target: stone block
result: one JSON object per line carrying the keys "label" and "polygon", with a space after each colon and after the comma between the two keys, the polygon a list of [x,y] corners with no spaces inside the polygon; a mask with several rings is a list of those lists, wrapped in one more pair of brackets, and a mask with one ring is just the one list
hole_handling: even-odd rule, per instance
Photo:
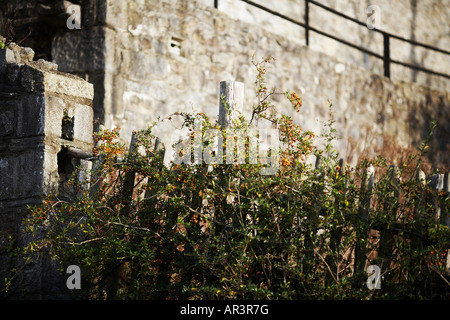
{"label": "stone block", "polygon": [[11,49],[7,48],[3,48],[5,49],[0,49],[0,73],[1,73],[5,72],[7,65],[11,63],[16,63],[16,61],[14,53]]}
{"label": "stone block", "polygon": [[22,152],[28,152],[30,149],[34,149],[43,148],[43,140],[44,140],[42,136],[34,136],[32,137],[24,137],[9,139],[7,141],[7,150],[12,153],[18,154]]}
{"label": "stone block", "polygon": [[48,194],[48,193],[57,191],[60,179],[58,168],[58,157],[57,155],[60,150],[61,152],[61,146],[54,143],[49,143],[47,139],[44,149],[43,165],[42,166],[43,170],[43,174],[42,189],[43,194]]}
{"label": "stone block", "polygon": [[9,63],[5,71],[6,79],[12,86],[17,86],[19,85],[20,65],[16,63]]}
{"label": "stone block", "polygon": [[93,85],[78,77],[74,76],[48,72],[44,72],[44,87],[46,93],[56,93],[64,95],[92,100],[94,95],[94,90]]}
{"label": "stone block", "polygon": [[29,62],[33,61],[35,54],[34,50],[31,48],[25,47],[21,47],[21,54],[23,63]]}
{"label": "stone block", "polygon": [[14,115],[14,111],[10,110],[0,110],[0,138],[6,136],[13,134],[14,130],[14,119],[15,119]]}
{"label": "stone block", "polygon": [[106,4],[105,23],[107,25],[113,26],[113,27],[118,29],[127,30],[128,24],[128,18],[127,14],[128,10],[128,5],[127,1],[105,0]]}
{"label": "stone block", "polygon": [[16,133],[16,137],[24,137],[40,135],[44,135],[45,117],[45,96],[42,94],[26,94],[21,97],[18,106],[17,110]]}
{"label": "stone block", "polygon": [[0,184],[3,188],[0,188],[0,200],[23,198],[25,198],[42,195],[43,175],[43,161],[44,157],[43,150],[34,150],[32,149],[27,152],[6,156],[2,156],[0,159]]}
{"label": "stone block", "polygon": [[52,44],[52,56],[53,60],[58,64],[60,71],[65,72],[78,72],[82,71],[85,67],[85,53],[82,45],[83,39],[82,35],[85,31],[83,30],[79,32],[70,32],[60,33],[56,35],[53,39]]}
{"label": "stone block", "polygon": [[147,65],[148,64],[149,56],[146,56],[144,53],[140,52],[132,52],[131,55],[130,63],[129,78],[138,82],[144,80],[148,77],[148,73],[149,69]]}
{"label": "stone block", "polygon": [[25,88],[28,92],[44,92],[44,76],[43,72],[33,67],[28,65],[24,65],[21,69],[21,86]]}
{"label": "stone block", "polygon": [[58,65],[54,63],[48,61],[42,60],[44,59],[39,59],[39,60],[35,62],[31,62],[28,64],[38,69],[45,71],[57,71],[58,67]]}
{"label": "stone block", "polygon": [[[91,106],[78,103],[68,99],[63,99],[55,94],[50,94],[46,96],[47,103],[45,111],[45,135],[48,137],[68,140],[70,141],[81,142],[89,145],[92,143],[93,123],[93,110]],[[70,135],[63,129],[68,126],[70,126]]]}
{"label": "stone block", "polygon": [[75,72],[84,73],[99,70],[103,70],[105,66],[106,53],[105,42],[105,31],[103,27],[97,26],[99,27],[86,28],[76,32],[70,31],[56,35],[53,40],[52,47],[52,56],[53,60],[59,67],[60,71],[64,72],[77,73]]}
{"label": "stone block", "polygon": [[74,117],[74,140],[79,141],[89,144],[93,144],[93,111],[92,107],[80,104],[75,104]]}
{"label": "stone block", "polygon": [[45,110],[45,135],[49,137],[55,137],[60,138],[62,135],[62,125],[65,112],[70,117],[74,116],[72,110],[68,110],[69,108],[67,102],[61,98],[51,94],[48,94],[46,97],[47,104]]}
{"label": "stone block", "polygon": [[106,18],[106,12],[107,0],[82,0],[82,28],[91,27],[93,26],[104,25]]}
{"label": "stone block", "polygon": [[120,56],[116,55],[119,51],[117,48],[117,43],[119,40],[117,39],[116,32],[109,28],[102,28],[97,30],[97,36],[103,36],[104,41],[101,48],[96,45],[97,49],[98,48],[93,59],[99,57],[101,60],[103,56],[104,70],[115,73],[120,63]]}

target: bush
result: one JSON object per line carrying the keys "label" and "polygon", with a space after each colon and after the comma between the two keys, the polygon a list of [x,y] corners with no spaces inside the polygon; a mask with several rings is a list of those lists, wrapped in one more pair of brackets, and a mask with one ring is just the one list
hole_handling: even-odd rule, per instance
{"label": "bush", "polygon": [[[278,128],[280,143],[278,153],[280,166],[275,175],[261,175],[261,164],[213,165],[205,163],[163,165],[163,152],[155,147],[156,139],[151,128],[135,133],[135,141],[130,151],[119,143],[119,130],[106,130],[96,134],[95,154],[98,158],[87,182],[79,182],[75,177],[69,181],[74,191],[71,197],[46,196],[43,206],[33,208],[24,225],[28,233],[44,235],[39,239],[28,244],[27,252],[48,254],[61,263],[62,270],[71,263],[82,267],[82,291],[86,298],[155,299],[290,299],[443,298],[448,291],[450,278],[445,269],[445,260],[450,243],[449,230],[435,219],[437,204],[445,212],[449,212],[449,194],[438,193],[417,181],[416,176],[426,149],[426,144],[400,168],[389,168],[384,158],[363,159],[357,167],[351,169],[341,161],[333,147],[334,133],[332,118],[325,126],[325,134],[316,138],[312,132],[304,131],[286,115],[271,112],[274,107],[271,99],[277,92],[268,90],[264,80],[265,67],[273,58],[254,63],[257,70],[256,91],[259,103],[253,108],[252,119],[265,119]],[[182,116],[193,137],[195,121],[201,122],[204,135],[207,129],[223,130],[204,114],[176,113],[170,117]],[[365,268],[369,265],[379,265],[383,276],[381,290],[369,290],[365,284],[366,277]],[[301,99],[294,93],[284,93],[296,111],[301,111]],[[241,117],[231,125],[245,131],[249,124]],[[375,168],[376,176],[374,183],[370,184],[371,172],[368,168]],[[320,158],[317,167],[308,161],[314,156]],[[212,142],[205,138],[205,146]]]}

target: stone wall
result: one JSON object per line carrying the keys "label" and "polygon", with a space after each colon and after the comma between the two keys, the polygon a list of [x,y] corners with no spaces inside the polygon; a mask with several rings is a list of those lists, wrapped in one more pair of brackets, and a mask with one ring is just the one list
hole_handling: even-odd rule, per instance
{"label": "stone wall", "polygon": [[[304,101],[303,112],[293,115],[303,127],[320,133],[321,121],[328,119],[328,99],[333,103],[339,135],[343,138],[338,144],[342,156],[355,160],[364,154],[383,149],[385,141],[398,147],[418,146],[427,132],[430,119],[439,120],[439,126],[433,146],[434,166],[449,165],[449,159],[436,153],[448,152],[449,120],[449,93],[418,84],[393,81],[353,63],[352,59],[346,61],[302,45],[289,38],[272,33],[259,26],[231,18],[228,14],[194,1],[126,1],[96,0],[83,5],[82,31],[59,33],[53,40],[52,55],[63,71],[77,74],[94,83],[96,94],[94,101],[96,120],[107,127],[120,127],[125,141],[129,141],[132,130],[145,128],[159,117],[163,117],[177,111],[200,110],[214,117],[218,114],[218,82],[233,80],[244,82],[246,92],[245,107],[248,114],[255,101],[254,89],[255,71],[251,64],[252,57],[273,56],[278,60],[269,68],[268,79],[269,85],[300,93]],[[169,124],[162,133],[170,134],[174,127]],[[287,105],[280,101],[281,109],[288,113]]]}
{"label": "stone wall", "polygon": [[[367,12],[369,5],[380,8],[379,23],[380,29],[402,37],[444,49],[450,48],[449,26],[447,22],[450,15],[450,0],[406,0],[400,1],[378,0],[316,0],[318,2],[358,20],[364,22],[376,16],[371,12]],[[66,29],[67,8],[73,5],[83,5],[84,25],[90,26],[95,20],[98,25],[105,21],[107,6],[105,1],[77,0],[55,0],[50,2],[43,0],[3,0],[0,4],[0,34],[14,38],[16,42],[23,41],[23,45],[34,48],[37,57],[51,60],[51,42],[54,35]],[[218,0],[218,10],[231,18],[253,24],[267,31],[281,36],[301,45],[305,45],[305,32],[303,28],[254,7],[240,0]],[[310,4],[310,25],[328,33],[369,49],[379,54],[383,55],[383,39],[382,35],[348,21],[321,8]],[[327,54],[344,61],[349,61],[378,74],[383,74],[383,61],[318,34],[310,32],[310,48]],[[450,58],[445,55],[397,40],[391,39],[391,58],[449,74],[450,70]],[[415,82],[444,91],[448,90],[450,80],[397,65],[391,65],[391,76],[395,81]],[[294,0],[252,0],[255,2],[294,19],[304,23],[305,2]],[[198,3],[210,8],[214,6],[215,0],[197,0]],[[175,0],[167,1],[176,4]],[[12,27],[13,35],[9,32]],[[121,6],[125,4],[115,4]]]}
{"label": "stone wall", "polygon": [[[60,73],[57,69],[57,65],[43,60],[33,61],[34,53],[30,48],[22,48],[13,44],[9,49],[0,49],[0,288],[4,288],[4,278],[11,275],[6,272],[16,263],[8,256],[8,248],[13,238],[19,246],[24,242],[19,229],[26,210],[27,206],[42,203],[42,195],[50,193],[65,195],[64,182],[77,165],[89,165],[84,160],[74,159],[67,155],[68,147],[83,150],[92,150],[93,138],[93,113],[92,108],[93,86],[82,79],[72,75]],[[56,290],[54,274],[51,273],[51,261],[43,262],[30,266],[21,274],[27,297],[42,297],[42,291],[53,296]]]}
{"label": "stone wall", "polygon": [[[449,27],[448,20],[450,16],[450,0],[422,0],[406,1],[372,0],[368,1],[354,0],[319,0],[318,2],[360,21],[364,22],[375,17],[372,12],[367,13],[368,5],[377,6],[380,10],[379,28],[392,34],[446,50],[450,47]],[[383,55],[383,36],[364,27],[348,21],[321,8],[311,4],[309,16],[310,25],[320,30]],[[305,44],[305,32],[303,28],[256,8],[241,1],[231,0],[218,0],[218,9],[232,18],[258,25],[268,31],[282,36],[301,45]],[[375,73],[383,75],[383,61],[316,33],[310,32],[309,36],[310,48],[325,53],[342,61],[349,61]],[[391,58],[427,68],[450,75],[450,57],[441,53],[415,46],[392,38],[390,50]],[[391,78],[395,81],[414,82],[448,92],[450,80],[419,71],[415,71],[399,65],[391,64]],[[286,0],[254,0],[253,2],[260,4],[303,23],[305,10],[304,1]],[[207,6],[213,6],[215,0],[200,0]]]}

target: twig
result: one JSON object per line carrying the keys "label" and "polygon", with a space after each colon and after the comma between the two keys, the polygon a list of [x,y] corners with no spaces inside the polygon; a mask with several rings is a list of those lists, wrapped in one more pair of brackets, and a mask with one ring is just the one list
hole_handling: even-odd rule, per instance
{"label": "twig", "polygon": [[104,237],[99,237],[101,238],[95,238],[88,240],[87,240],[80,242],[77,243],[72,241],[73,242],[63,242],[61,243],[66,244],[78,246],[84,245],[84,244],[96,241],[104,239]]}
{"label": "twig", "polygon": [[32,34],[31,28],[30,27],[30,31],[27,36],[26,36],[21,40],[17,43],[15,44],[18,46]]}
{"label": "twig", "polygon": [[431,269],[438,274],[446,283],[449,287],[450,286],[450,282],[437,270],[434,268]]}
{"label": "twig", "polygon": [[160,238],[163,239],[163,237],[158,233],[154,231],[147,228],[134,226],[128,225],[121,223],[109,221],[105,221],[101,219],[97,218],[94,219],[109,225],[110,224],[123,227],[126,228],[138,230],[144,231],[152,233],[156,235]]}
{"label": "twig", "polygon": [[314,251],[315,254],[318,255],[325,264],[331,275],[335,281],[337,284],[338,282],[332,271],[330,267],[323,257],[321,255]]}

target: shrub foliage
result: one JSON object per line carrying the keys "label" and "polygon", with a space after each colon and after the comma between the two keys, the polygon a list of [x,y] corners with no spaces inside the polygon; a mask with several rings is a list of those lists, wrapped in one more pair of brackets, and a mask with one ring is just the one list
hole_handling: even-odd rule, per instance
{"label": "shrub foliage", "polygon": [[[435,215],[439,205],[442,213],[449,212],[449,194],[432,190],[417,178],[426,144],[399,168],[390,168],[384,158],[364,159],[354,168],[343,165],[333,147],[335,136],[332,119],[324,125],[324,134],[318,137],[294,123],[291,117],[274,112],[273,96],[280,93],[267,88],[265,80],[266,65],[274,59],[267,58],[259,62],[253,62],[257,70],[256,91],[258,102],[253,109],[252,120],[270,121],[280,132],[279,169],[275,175],[260,175],[260,164],[172,164],[169,168],[163,164],[163,153],[156,147],[152,128],[135,133],[133,148],[127,148],[119,142],[119,130],[107,130],[97,133],[94,151],[99,160],[95,162],[88,181],[78,181],[76,173],[70,181],[73,193],[70,197],[47,196],[42,206],[33,208],[24,225],[26,231],[39,236],[26,247],[27,253],[45,253],[60,261],[62,270],[69,264],[81,266],[83,296],[94,299],[114,298],[127,299],[291,299],[444,298],[449,289],[450,278],[445,269],[447,253],[450,243],[449,231]],[[203,130],[222,128],[202,113],[174,113],[171,117],[183,117],[185,125],[193,132],[194,120],[201,121]],[[365,282],[367,265],[377,265],[382,269],[381,290],[369,290]],[[283,92],[296,112],[301,112],[302,101],[295,93]],[[232,126],[246,131],[249,123],[241,116]],[[371,166],[376,170],[373,186],[368,184]],[[309,161],[313,155],[320,159],[318,167]],[[362,258],[362,268],[354,261]]]}

